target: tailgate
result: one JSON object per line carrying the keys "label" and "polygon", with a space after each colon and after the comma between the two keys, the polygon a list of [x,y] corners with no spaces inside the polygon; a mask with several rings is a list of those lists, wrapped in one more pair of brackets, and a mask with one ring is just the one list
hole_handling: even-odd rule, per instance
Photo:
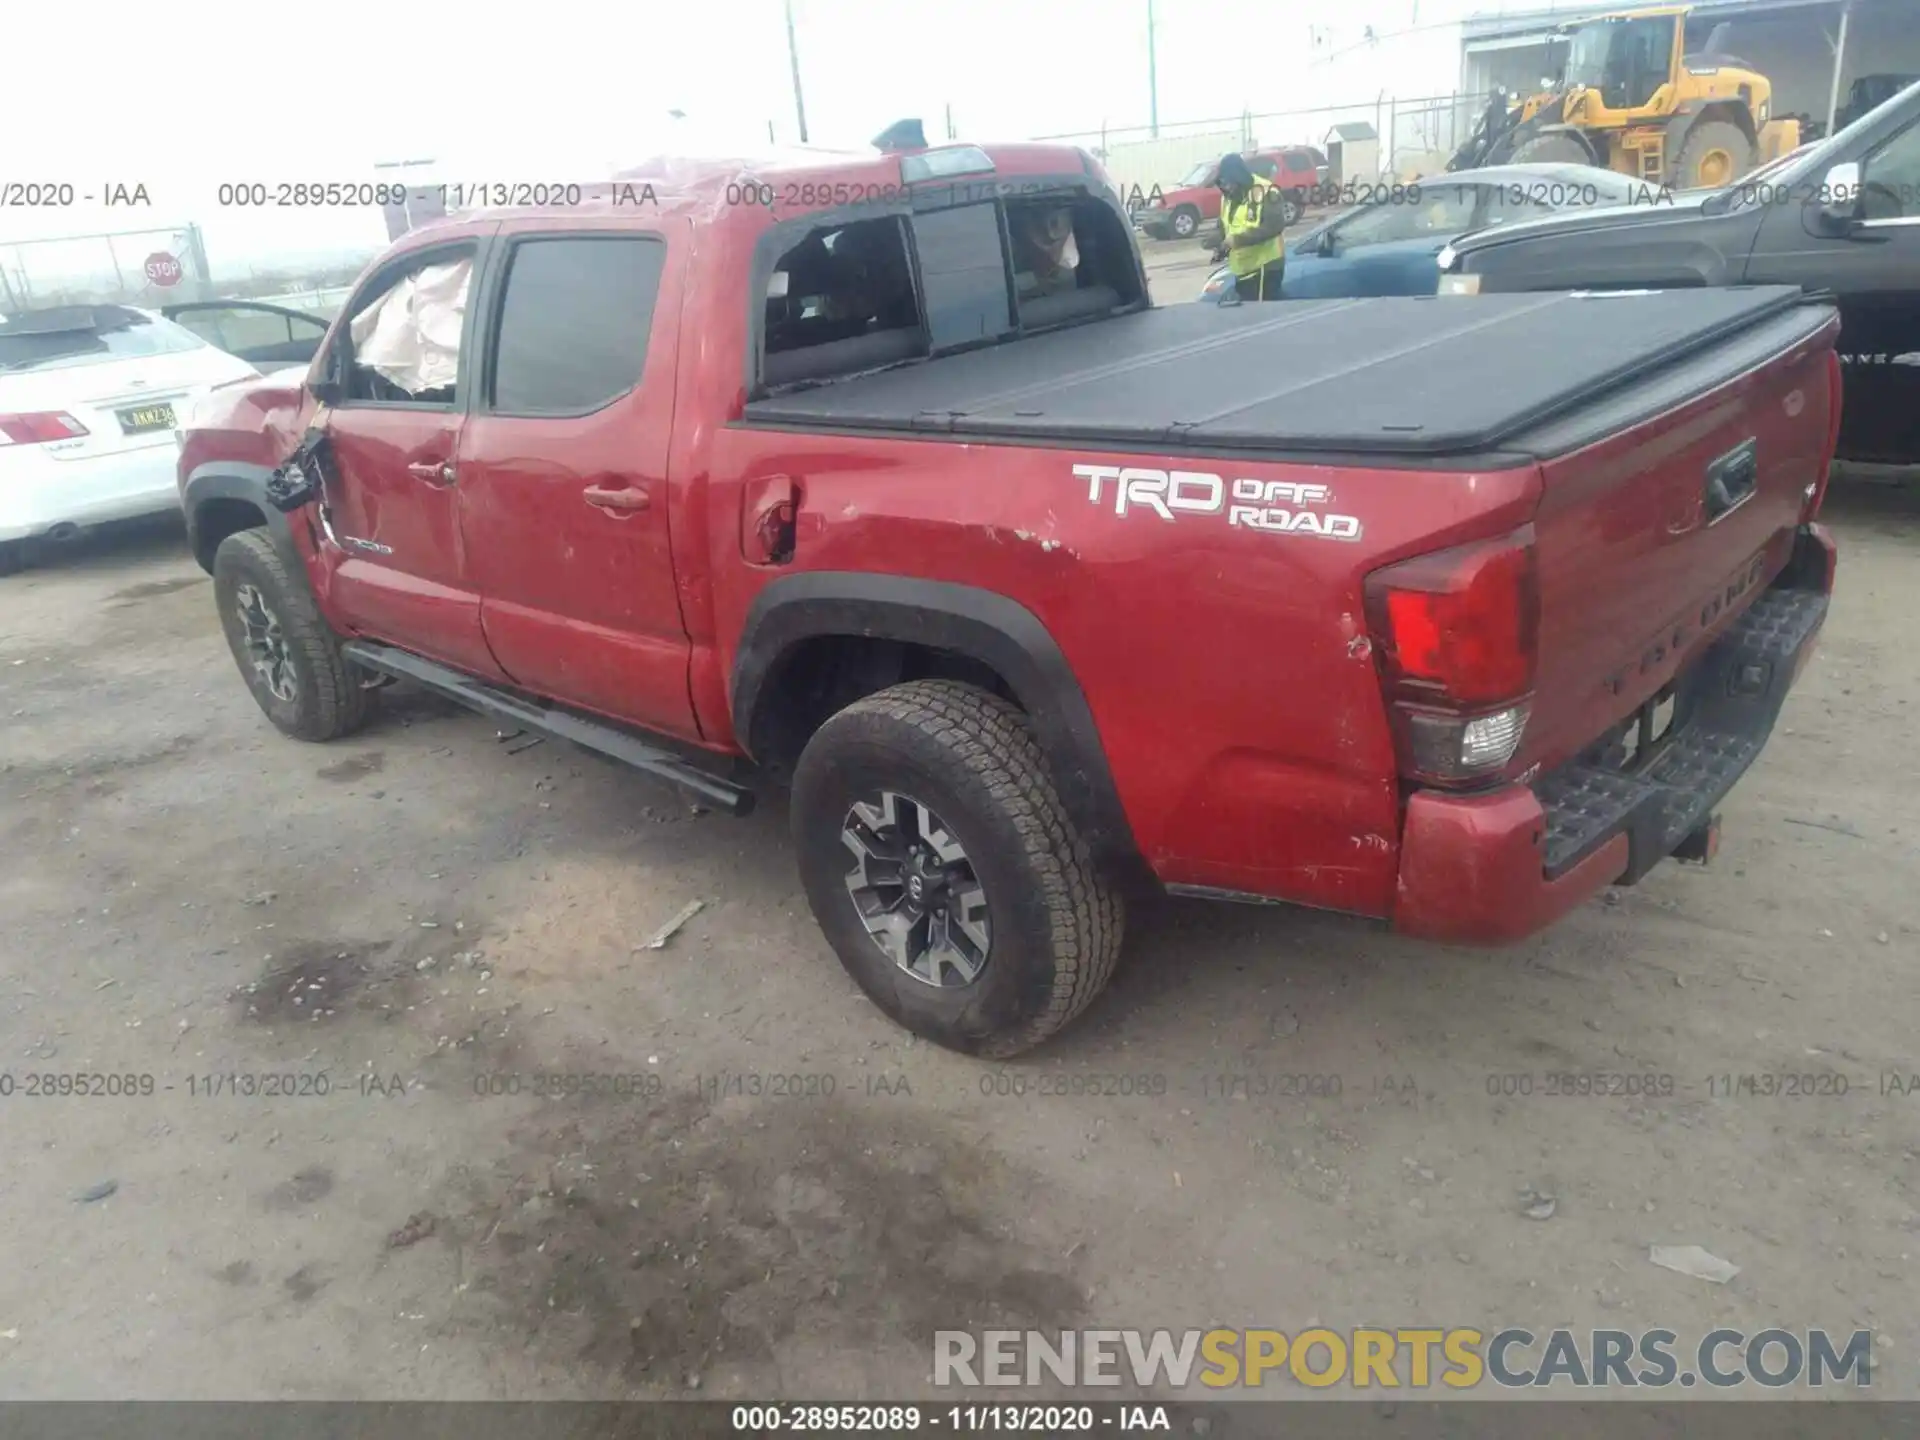
{"label": "tailgate", "polygon": [[[1589,746],[1649,702],[1662,702],[1673,679],[1762,594],[1790,557],[1796,525],[1806,516],[1824,478],[1838,407],[1838,375],[1830,354],[1838,325],[1830,308],[1809,305],[1771,318],[1753,330],[1529,439],[1533,453],[1557,457],[1542,461],[1543,497],[1535,520],[1540,598],[1539,667],[1522,763],[1548,770]],[[1628,428],[1609,427],[1610,418],[1639,417]]]}

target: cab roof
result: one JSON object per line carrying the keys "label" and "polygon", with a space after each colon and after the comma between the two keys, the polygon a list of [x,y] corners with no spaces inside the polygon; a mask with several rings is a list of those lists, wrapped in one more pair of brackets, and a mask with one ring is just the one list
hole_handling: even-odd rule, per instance
{"label": "cab roof", "polygon": [[889,199],[909,185],[935,191],[940,185],[977,186],[1000,180],[1069,175],[1099,176],[1101,172],[1089,152],[1068,145],[1044,143],[1009,143],[978,146],[951,144],[904,152],[843,151],[815,148],[784,148],[751,155],[719,157],[659,156],[606,178],[579,182],[581,203],[468,208],[408,231],[407,240],[429,233],[442,240],[503,219],[644,213],[653,218],[672,215],[709,216],[742,202],[741,186],[751,185],[763,197],[770,186],[773,200],[744,200],[775,213],[797,214],[845,201],[806,198],[806,185],[867,187],[853,198]]}

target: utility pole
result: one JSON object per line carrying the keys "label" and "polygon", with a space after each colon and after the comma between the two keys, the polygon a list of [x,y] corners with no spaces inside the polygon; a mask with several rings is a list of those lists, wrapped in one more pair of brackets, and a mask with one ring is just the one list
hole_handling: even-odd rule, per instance
{"label": "utility pole", "polygon": [[1157,60],[1153,0],[1147,0],[1147,27],[1149,74],[1150,130],[1152,138],[1159,138],[1157,95]]}
{"label": "utility pole", "polygon": [[802,145],[808,143],[808,137],[795,32],[792,0],[785,0],[785,18],[795,105],[798,123],[799,140]]}
{"label": "utility pole", "polygon": [[1837,40],[1832,42],[1833,57],[1826,131],[1830,135],[1835,132],[1848,35],[1849,23],[1852,6],[1850,1],[1842,5],[1839,23]]}

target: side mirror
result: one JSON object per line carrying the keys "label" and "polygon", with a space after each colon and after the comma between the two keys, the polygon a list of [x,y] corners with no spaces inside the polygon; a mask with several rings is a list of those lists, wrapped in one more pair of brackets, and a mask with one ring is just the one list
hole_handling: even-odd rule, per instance
{"label": "side mirror", "polygon": [[344,398],[344,387],[337,377],[328,376],[311,381],[308,387],[319,405],[330,408],[337,407]]}
{"label": "side mirror", "polygon": [[1833,232],[1843,232],[1851,228],[1860,217],[1862,195],[1861,188],[1861,166],[1856,162],[1846,162],[1832,166],[1827,172],[1820,189],[1819,211],[1823,224]]}

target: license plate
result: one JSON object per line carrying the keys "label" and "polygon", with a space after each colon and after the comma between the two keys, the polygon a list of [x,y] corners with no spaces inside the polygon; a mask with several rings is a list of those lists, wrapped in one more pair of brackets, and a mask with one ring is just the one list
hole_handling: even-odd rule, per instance
{"label": "license plate", "polygon": [[155,404],[116,411],[124,434],[135,434],[161,430],[171,430],[176,426],[175,413],[171,404]]}

